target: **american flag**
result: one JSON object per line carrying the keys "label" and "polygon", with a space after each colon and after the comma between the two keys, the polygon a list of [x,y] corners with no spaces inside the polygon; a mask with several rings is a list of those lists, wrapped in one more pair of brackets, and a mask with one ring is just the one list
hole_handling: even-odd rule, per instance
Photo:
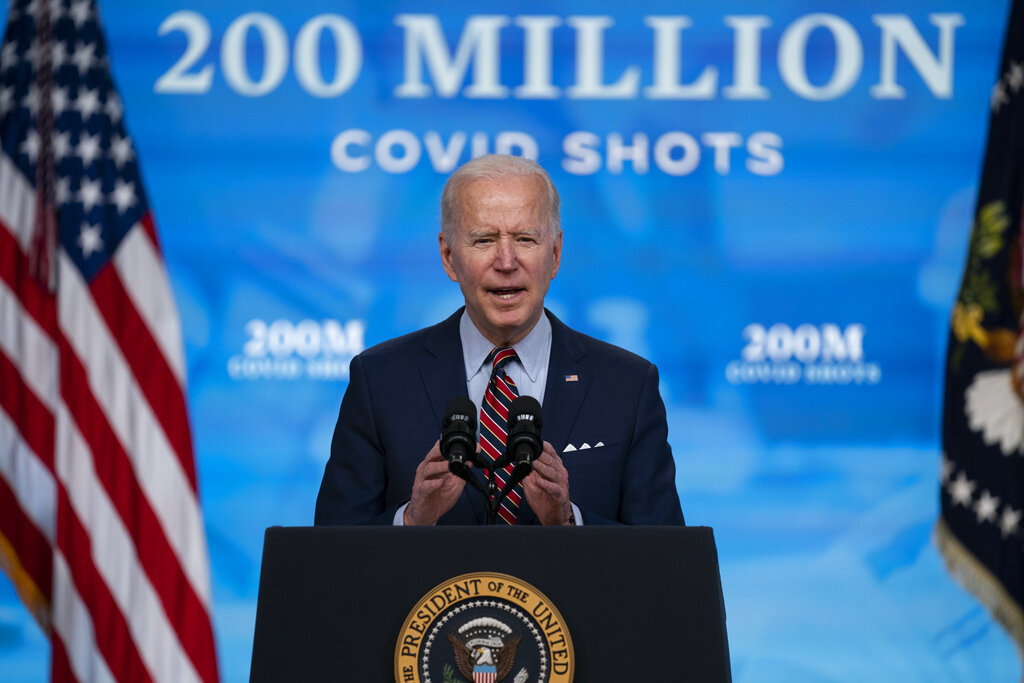
{"label": "american flag", "polygon": [[13,0],[0,53],[0,487],[0,563],[52,643],[51,678],[55,681],[216,681],[218,677],[212,630],[209,568],[184,391],[185,369],[178,316],[142,183],[132,140],[125,129],[121,101],[114,87],[96,5],[92,0]]}

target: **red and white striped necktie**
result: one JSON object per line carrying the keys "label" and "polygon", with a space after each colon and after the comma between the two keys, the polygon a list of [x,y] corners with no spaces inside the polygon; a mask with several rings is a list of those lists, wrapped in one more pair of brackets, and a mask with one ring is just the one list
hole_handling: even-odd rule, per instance
{"label": "red and white striped necktie", "polygon": [[[506,451],[508,420],[508,411],[513,400],[520,395],[514,381],[506,374],[504,367],[518,356],[512,347],[495,348],[491,353],[492,373],[481,405],[480,426],[480,438],[481,450],[493,461],[504,455]],[[522,485],[518,483],[501,503],[497,514],[508,524],[515,524],[517,514],[523,495]],[[495,473],[501,489],[504,487],[513,469],[510,464]]]}

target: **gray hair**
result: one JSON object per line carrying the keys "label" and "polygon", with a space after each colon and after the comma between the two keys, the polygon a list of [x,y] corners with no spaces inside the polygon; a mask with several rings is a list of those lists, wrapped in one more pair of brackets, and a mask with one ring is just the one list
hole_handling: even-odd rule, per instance
{"label": "gray hair", "polygon": [[441,222],[443,238],[449,243],[461,219],[462,209],[460,195],[465,186],[476,180],[501,180],[531,178],[538,180],[544,189],[545,214],[547,225],[553,237],[557,237],[561,233],[560,218],[560,199],[558,193],[546,171],[537,162],[518,156],[493,154],[479,157],[464,164],[451,175],[444,186],[441,199]]}

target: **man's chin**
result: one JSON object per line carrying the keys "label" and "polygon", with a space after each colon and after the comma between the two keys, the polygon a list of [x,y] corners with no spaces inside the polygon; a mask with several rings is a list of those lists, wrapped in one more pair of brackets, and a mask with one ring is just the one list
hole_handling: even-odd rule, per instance
{"label": "man's chin", "polygon": [[524,312],[516,311],[511,314],[504,312],[497,314],[493,313],[487,316],[487,323],[490,333],[484,335],[497,344],[506,345],[517,343],[531,330],[536,321]]}

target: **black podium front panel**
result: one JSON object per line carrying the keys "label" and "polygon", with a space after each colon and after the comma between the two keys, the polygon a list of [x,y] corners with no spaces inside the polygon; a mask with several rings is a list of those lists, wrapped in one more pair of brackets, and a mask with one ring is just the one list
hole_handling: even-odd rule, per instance
{"label": "black podium front panel", "polygon": [[713,534],[710,528],[644,527],[434,527],[428,528],[362,527],[274,528],[267,529],[261,575],[251,674],[252,681],[338,681],[381,682],[394,680],[395,648],[403,625],[415,605],[433,588],[464,573],[501,572],[532,585],[549,599],[562,615],[572,637],[576,682],[678,681],[715,682],[730,680],[724,609]]}

